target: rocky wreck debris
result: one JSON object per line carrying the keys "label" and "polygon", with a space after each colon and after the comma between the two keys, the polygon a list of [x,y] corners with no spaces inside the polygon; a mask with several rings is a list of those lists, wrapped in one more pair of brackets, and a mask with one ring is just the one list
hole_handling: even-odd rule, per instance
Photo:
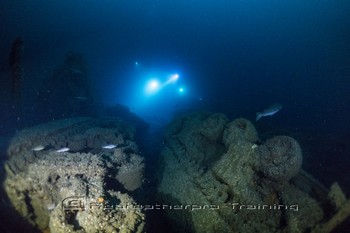
{"label": "rocky wreck debris", "polygon": [[[122,184],[123,184],[124,188],[129,191],[133,191],[140,187],[141,186],[143,181],[144,167],[143,158],[136,154],[130,154],[129,161],[126,160],[125,157],[117,162],[118,166],[119,165],[118,169],[119,167],[118,173],[116,177],[118,181]],[[118,154],[113,157],[121,157],[120,153],[118,150]]]}
{"label": "rocky wreck debris", "polygon": [[[205,112],[195,112],[175,119],[168,127],[165,134],[165,147],[161,154],[164,169],[158,189],[162,202],[167,204],[164,208],[176,231],[191,232],[330,232],[344,220],[349,214],[350,209],[340,188],[333,187],[329,197],[327,197],[327,190],[304,171],[301,170],[302,154],[299,144],[295,139],[287,136],[276,136],[264,142],[260,141],[257,133],[252,123],[242,118],[230,122],[224,115]],[[345,204],[339,207],[339,202]],[[324,227],[324,221],[329,225]]]}
{"label": "rocky wreck debris", "polygon": [[[6,192],[12,204],[22,217],[40,230],[54,232],[142,232],[145,220],[145,216],[140,209],[134,208],[137,204],[130,195],[129,191],[137,190],[142,185],[143,177],[144,163],[134,139],[134,129],[119,118],[106,118],[102,119],[84,118],[71,118],[40,125],[21,131],[11,142],[7,152],[9,157],[5,164],[6,176],[4,183]],[[116,145],[115,149],[108,150],[101,148],[110,144]],[[55,150],[66,147],[71,150],[60,153]]]}
{"label": "rocky wreck debris", "polygon": [[279,182],[289,181],[292,178],[299,173],[302,163],[302,152],[300,147],[297,141],[291,137],[285,136],[276,136],[270,139],[269,139],[262,145],[258,147],[258,152],[260,155],[260,169],[269,179],[278,181]]}

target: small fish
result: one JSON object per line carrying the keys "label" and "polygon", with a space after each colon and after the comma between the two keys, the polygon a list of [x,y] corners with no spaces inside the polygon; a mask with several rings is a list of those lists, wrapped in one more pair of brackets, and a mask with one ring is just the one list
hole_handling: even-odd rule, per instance
{"label": "small fish", "polygon": [[61,153],[66,152],[70,150],[69,148],[65,147],[66,148],[62,148],[58,150],[56,150],[56,152]]}
{"label": "small fish", "polygon": [[35,147],[31,150],[34,151],[40,151],[44,149],[45,147],[46,146],[39,145]]}
{"label": "small fish", "polygon": [[85,101],[90,100],[86,97],[82,96],[78,96],[74,97],[75,99],[81,101]]}
{"label": "small fish", "polygon": [[257,121],[262,117],[271,116],[273,115],[282,109],[282,105],[280,104],[274,104],[265,109],[261,112],[257,112],[256,115],[256,121]]}
{"label": "small fish", "polygon": [[116,148],[116,145],[112,144],[108,144],[110,145],[103,146],[102,148],[107,149],[111,149]]}

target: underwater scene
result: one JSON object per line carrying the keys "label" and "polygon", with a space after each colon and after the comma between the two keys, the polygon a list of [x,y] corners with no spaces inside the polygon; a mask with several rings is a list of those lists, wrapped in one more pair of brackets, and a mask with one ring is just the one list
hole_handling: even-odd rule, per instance
{"label": "underwater scene", "polygon": [[0,233],[118,233],[227,233],[350,233],[350,1],[332,0],[307,1],[303,0],[278,1],[274,0],[77,0],[43,1],[0,0]]}

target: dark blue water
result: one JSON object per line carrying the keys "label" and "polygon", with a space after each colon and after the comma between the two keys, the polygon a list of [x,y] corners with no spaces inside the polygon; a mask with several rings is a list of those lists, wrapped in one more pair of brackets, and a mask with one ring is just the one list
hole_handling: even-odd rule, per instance
{"label": "dark blue water", "polygon": [[[24,74],[21,97],[24,101],[24,118],[28,125],[40,118],[35,106],[36,94],[44,81],[63,61],[66,52],[70,50],[83,54],[88,65],[90,78],[101,104],[112,105],[118,103],[126,105],[137,114],[149,121],[166,122],[177,112],[193,108],[222,112],[230,118],[243,117],[255,122],[255,113],[275,103],[283,103],[283,109],[274,116],[264,118],[255,124],[260,133],[274,132],[293,135],[304,147],[304,168],[328,186],[338,180],[343,188],[349,193],[350,141],[350,1],[207,1],[105,1],[38,1],[19,1],[1,0],[0,5],[0,62],[2,73],[6,71],[8,56],[13,40],[20,35],[24,42],[23,63]],[[152,79],[158,79],[161,87],[156,93],[149,94],[145,93],[147,82]],[[162,85],[174,74],[179,74],[178,82]],[[0,123],[4,125],[12,119],[7,118]],[[65,103],[52,103],[53,107]],[[3,97],[2,106],[6,104]]]}

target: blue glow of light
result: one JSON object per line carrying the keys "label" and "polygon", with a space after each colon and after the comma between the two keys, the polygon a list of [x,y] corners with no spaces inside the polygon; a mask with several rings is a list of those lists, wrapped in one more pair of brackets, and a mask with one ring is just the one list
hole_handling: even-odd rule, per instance
{"label": "blue glow of light", "polygon": [[179,74],[176,73],[176,74],[171,75],[169,79],[164,83],[164,86],[170,84],[171,83],[175,83],[179,78]]}
{"label": "blue glow of light", "polygon": [[172,80],[176,81],[179,77],[179,74],[175,73],[177,74],[173,74],[171,77],[171,81]]}
{"label": "blue glow of light", "polygon": [[182,93],[184,92],[184,88],[182,86],[180,89],[179,87],[179,92]]}
{"label": "blue glow of light", "polygon": [[160,84],[158,80],[154,79],[153,79],[149,81],[146,86],[146,94],[153,94],[157,92],[160,88]]}
{"label": "blue glow of light", "polygon": [[152,79],[147,82],[145,89],[145,91],[147,95],[154,94],[165,88],[171,84],[175,83],[179,78],[179,74],[176,73],[176,74],[169,75],[171,76],[164,82],[161,82],[156,79]]}

